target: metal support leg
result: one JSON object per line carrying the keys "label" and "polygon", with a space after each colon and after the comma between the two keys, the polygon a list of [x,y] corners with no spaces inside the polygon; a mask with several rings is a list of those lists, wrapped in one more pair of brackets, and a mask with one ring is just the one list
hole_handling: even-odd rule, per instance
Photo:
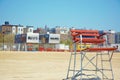
{"label": "metal support leg", "polygon": [[71,62],[73,52],[71,52],[69,63],[67,74],[67,78],[66,79],[70,78],[69,77],[69,73]]}
{"label": "metal support leg", "polygon": [[76,63],[76,43],[74,43],[74,64],[73,68],[74,66],[73,77],[75,75]]}
{"label": "metal support leg", "polygon": [[108,54],[110,66],[111,70],[112,78],[114,80],[114,76],[112,68],[112,64],[111,60],[113,55],[113,51],[110,57],[110,54],[108,50]]}
{"label": "metal support leg", "polygon": [[83,75],[82,70],[83,63],[82,65],[83,61],[83,58],[82,60],[83,56],[83,54],[84,53],[80,52],[81,58],[80,65],[81,63],[80,71],[81,69],[81,78],[80,79],[82,80],[82,73]]}
{"label": "metal support leg", "polygon": [[[101,71],[103,72],[101,73],[105,73],[103,71],[103,59],[102,55],[103,53],[101,51]],[[102,79],[104,78],[104,75],[102,74]]]}
{"label": "metal support leg", "polygon": [[96,53],[96,70],[95,74],[97,75],[97,71],[99,70],[97,70],[98,64],[98,53]]}

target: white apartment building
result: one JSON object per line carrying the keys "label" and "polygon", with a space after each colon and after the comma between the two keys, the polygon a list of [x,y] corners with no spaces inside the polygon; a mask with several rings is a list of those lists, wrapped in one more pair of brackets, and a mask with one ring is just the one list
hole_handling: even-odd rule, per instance
{"label": "white apartment building", "polygon": [[68,34],[69,30],[69,28],[63,27],[61,27],[57,26],[55,30],[56,33],[59,34]]}
{"label": "white apartment building", "polygon": [[33,33],[33,26],[26,26],[26,28],[24,28],[24,33]]}
{"label": "white apartment building", "polygon": [[12,33],[15,34],[16,34],[16,26],[12,26]]}
{"label": "white apartment building", "polygon": [[18,25],[14,26],[16,25],[12,26],[12,33],[15,34],[23,34],[24,32],[24,26]]}

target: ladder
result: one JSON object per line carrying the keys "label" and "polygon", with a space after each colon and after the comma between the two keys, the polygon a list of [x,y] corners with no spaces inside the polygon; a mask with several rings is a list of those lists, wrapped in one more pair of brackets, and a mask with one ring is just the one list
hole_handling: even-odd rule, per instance
{"label": "ladder", "polygon": [[[112,52],[108,51],[103,52],[97,53],[96,59],[96,63],[97,67],[98,67],[97,63],[98,65],[98,57],[100,57],[101,61],[101,66],[99,66],[100,70],[106,75],[101,74],[103,75],[101,75],[102,79],[103,80],[114,80],[114,77],[112,68],[112,64],[111,60],[113,55],[113,50]],[[109,78],[108,76],[109,74]],[[102,68],[100,68],[100,67],[101,67]],[[97,75],[97,72],[96,73]],[[107,76],[107,77],[106,78],[106,76]]]}

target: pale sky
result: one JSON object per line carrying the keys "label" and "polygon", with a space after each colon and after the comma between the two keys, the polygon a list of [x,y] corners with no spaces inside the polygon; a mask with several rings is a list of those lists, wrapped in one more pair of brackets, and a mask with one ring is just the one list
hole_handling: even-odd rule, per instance
{"label": "pale sky", "polygon": [[120,32],[120,0],[0,0],[0,25],[4,23],[4,21],[8,21],[11,23],[9,24],[14,24],[29,25],[34,26],[34,28],[40,27],[44,27],[46,25],[51,28],[57,26],[68,27],[83,28],[90,29],[109,30],[111,29]]}

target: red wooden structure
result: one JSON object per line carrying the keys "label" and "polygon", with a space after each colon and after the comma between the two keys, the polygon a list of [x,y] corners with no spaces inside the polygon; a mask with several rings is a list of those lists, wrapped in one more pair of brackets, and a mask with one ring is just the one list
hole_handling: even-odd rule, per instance
{"label": "red wooden structure", "polygon": [[[70,80],[68,79],[75,80],[114,80],[114,76],[113,73],[111,60],[113,55],[113,52],[118,48],[116,47],[109,47],[104,45],[107,45],[106,41],[105,36],[107,33],[103,32],[99,32],[98,30],[71,30],[71,35],[72,37],[74,50],[70,50],[72,51],[71,54],[69,62],[68,70],[66,80]],[[89,44],[97,46],[99,47],[93,47],[87,48],[83,50],[82,50],[78,53],[76,49],[76,44],[78,44],[82,45],[87,43],[91,43]],[[87,56],[87,52],[97,52],[93,55],[95,56],[89,57]],[[80,54],[80,61],[78,65],[77,63],[77,56],[78,58],[77,54]],[[94,67],[94,69],[88,67],[89,64],[93,66],[91,67]],[[106,68],[105,66],[107,62],[109,66],[109,69],[108,67]],[[89,62],[85,63],[86,59]],[[108,76],[109,73],[112,76]],[[100,44],[104,46],[98,46],[100,45]]]}

